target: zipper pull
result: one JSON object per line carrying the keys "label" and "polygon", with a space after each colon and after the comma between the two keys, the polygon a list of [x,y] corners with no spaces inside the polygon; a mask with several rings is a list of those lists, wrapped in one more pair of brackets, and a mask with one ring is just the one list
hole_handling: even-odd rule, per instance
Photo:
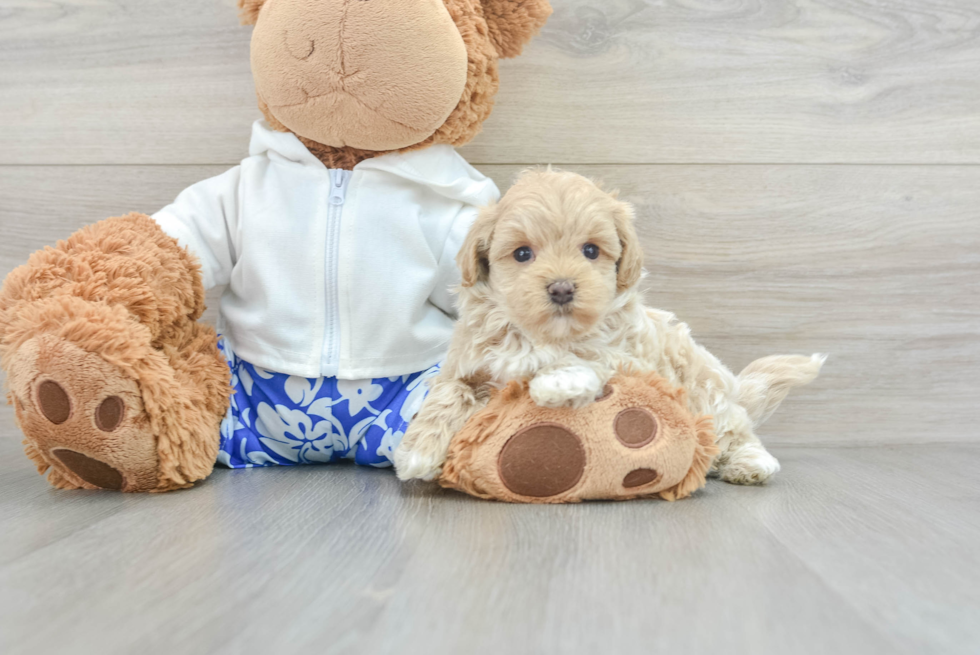
{"label": "zipper pull", "polygon": [[347,185],[351,175],[351,171],[340,169],[334,169],[330,171],[331,177],[331,191],[329,199],[330,204],[335,205],[342,205],[345,200]]}

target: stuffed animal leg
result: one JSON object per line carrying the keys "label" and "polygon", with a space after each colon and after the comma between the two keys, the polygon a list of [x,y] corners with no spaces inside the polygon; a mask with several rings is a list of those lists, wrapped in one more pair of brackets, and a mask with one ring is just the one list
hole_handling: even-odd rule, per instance
{"label": "stuffed animal leg", "polygon": [[452,441],[439,484],[483,498],[512,502],[561,503],[595,499],[627,499],[656,496],[669,500],[684,498],[703,485],[712,460],[718,452],[710,416],[695,417],[687,410],[683,390],[673,388],[656,374],[640,376],[623,375],[613,380],[602,398],[582,409],[550,409],[537,406],[531,399],[526,384],[515,382],[494,394],[486,408],[475,414]]}
{"label": "stuffed animal leg", "polygon": [[7,277],[0,293],[0,364],[6,372],[17,421],[25,436],[25,450],[42,474],[51,469],[48,481],[57,488],[102,488],[126,491],[163,491],[187,486],[211,473],[219,443],[219,424],[228,407],[230,370],[217,349],[215,330],[195,322],[204,310],[204,293],[197,262],[146,215],[132,214],[87,226],[53,248],[39,251]]}

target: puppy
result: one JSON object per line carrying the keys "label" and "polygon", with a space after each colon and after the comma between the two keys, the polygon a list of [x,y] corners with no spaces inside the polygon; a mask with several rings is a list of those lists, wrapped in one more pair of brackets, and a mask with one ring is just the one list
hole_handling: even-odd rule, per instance
{"label": "puppy", "polygon": [[816,378],[825,356],[773,356],[754,361],[738,377],[692,338],[688,326],[669,313],[644,306],[638,286],[642,273],[642,255],[634,228],[632,207],[578,174],[549,170],[526,171],[498,204],[485,208],[473,226],[457,258],[462,275],[459,303],[460,316],[443,369],[430,383],[430,393],[393,456],[399,479],[435,479],[440,473],[450,441],[471,416],[486,405],[491,389],[514,379],[527,379],[532,400],[544,407],[583,407],[602,395],[605,384],[620,368],[638,372],[655,371],[687,392],[689,408],[695,414],[713,414],[720,452],[713,472],[731,484],[760,484],[779,470],[778,461],[768,453],[753,430],[775,410],[791,388]]}

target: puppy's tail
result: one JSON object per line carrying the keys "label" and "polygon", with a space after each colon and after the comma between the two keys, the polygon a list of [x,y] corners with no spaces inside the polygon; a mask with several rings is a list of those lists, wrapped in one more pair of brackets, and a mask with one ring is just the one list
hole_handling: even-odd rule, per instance
{"label": "puppy's tail", "polygon": [[811,356],[770,356],[761,358],[752,362],[742,370],[737,379],[738,389],[738,401],[747,411],[755,426],[759,426],[768,419],[788,394],[791,388],[807,384],[817,377],[827,356],[822,354],[815,354]]}

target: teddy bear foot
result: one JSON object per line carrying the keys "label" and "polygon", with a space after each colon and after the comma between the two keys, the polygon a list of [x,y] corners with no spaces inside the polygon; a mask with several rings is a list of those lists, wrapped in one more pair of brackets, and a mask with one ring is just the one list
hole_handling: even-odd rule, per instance
{"label": "teddy bear foot", "polygon": [[220,443],[219,427],[231,394],[229,369],[217,347],[212,327],[190,323],[182,337],[171,345],[154,348],[141,339],[141,329],[130,321],[121,321],[99,341],[83,331],[99,325],[95,320],[80,323],[78,332],[43,333],[26,340],[4,359],[17,421],[24,434],[24,449],[42,474],[49,471],[48,482],[59,489],[105,489],[129,492],[157,492],[185,488],[210,475]]}
{"label": "teddy bear foot", "polygon": [[158,484],[158,459],[155,439],[138,384],[100,356],[86,351],[67,340],[53,334],[43,334],[24,342],[15,354],[9,372],[9,384],[18,422],[24,433],[27,453],[35,462],[42,473],[51,468],[49,480],[55,487],[136,491],[151,489]]}
{"label": "teddy bear foot", "polygon": [[214,328],[196,322],[204,310],[204,292],[198,268],[187,253],[148,216],[132,214],[105,220],[78,231],[66,240],[33,254],[26,264],[10,272],[0,288],[0,365],[6,373],[18,423],[25,435],[25,450],[42,474],[50,470],[49,482],[58,488],[114,489],[124,491],[161,491],[186,487],[210,474],[219,445],[219,424],[228,410],[230,369],[218,348]]}
{"label": "teddy bear foot", "polygon": [[559,503],[599,499],[627,499],[657,496],[669,500],[684,498],[703,485],[710,464],[717,452],[711,418],[693,416],[687,409],[683,391],[671,387],[664,379],[651,374],[618,377],[610,382],[602,397],[583,409],[545,408],[535,404],[526,385],[515,382],[494,395],[485,409],[473,416],[452,441],[439,484],[480,497],[514,502]]}

